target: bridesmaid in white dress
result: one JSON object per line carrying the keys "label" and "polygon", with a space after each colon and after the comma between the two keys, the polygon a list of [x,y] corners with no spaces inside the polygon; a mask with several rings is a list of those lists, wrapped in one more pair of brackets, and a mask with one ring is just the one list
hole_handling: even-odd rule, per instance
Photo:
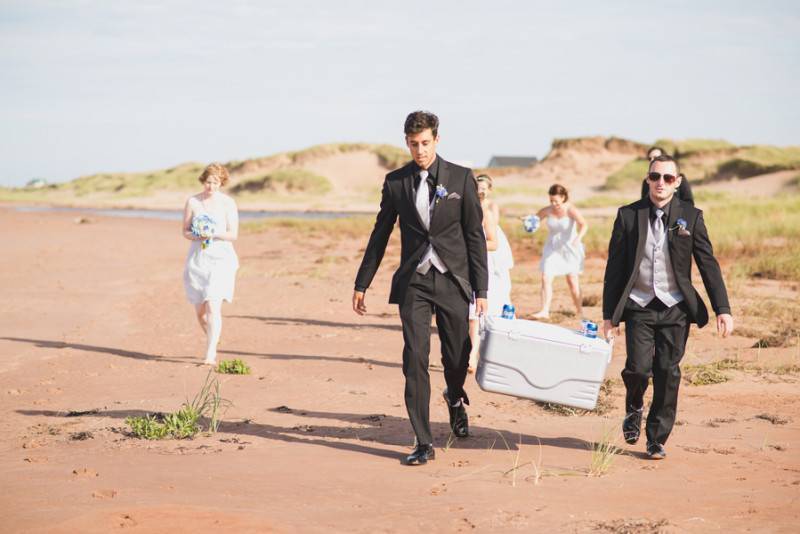
{"label": "bridesmaid in white dress", "polygon": [[[215,365],[217,346],[221,335],[222,323],[221,307],[223,299],[232,302],[234,293],[235,275],[240,263],[232,244],[238,237],[238,212],[235,200],[219,191],[229,180],[228,171],[224,166],[214,163],[207,166],[199,178],[203,186],[203,191],[189,198],[185,205],[183,220],[183,236],[191,242],[183,275],[184,285],[187,298],[195,307],[198,321],[207,338],[207,346],[204,364]],[[214,232],[207,246],[203,246],[204,239],[195,235],[192,231],[193,218],[207,214],[214,222]]]}
{"label": "bridesmaid in white dress", "polygon": [[[487,316],[501,316],[503,305],[511,303],[510,297],[511,287],[510,270],[513,266],[513,257],[509,243],[499,224],[499,207],[490,198],[492,187],[492,179],[487,175],[480,175],[475,179],[483,213],[483,227],[487,242],[488,263],[487,263],[489,275],[487,296],[488,304]],[[469,330],[472,346],[468,371],[473,372],[476,367],[479,356],[479,330],[478,319],[474,314],[474,305],[471,305]]]}
{"label": "bridesmaid in white dress", "polygon": [[540,210],[537,214],[541,220],[546,220],[549,234],[545,244],[540,265],[542,276],[541,287],[542,309],[533,316],[537,318],[548,318],[552,301],[553,287],[553,277],[566,275],[567,283],[579,318],[583,318],[582,303],[578,276],[583,271],[584,255],[584,248],[581,241],[588,230],[588,225],[578,210],[568,202],[569,196],[568,191],[562,185],[554,184],[549,190],[550,205]]}

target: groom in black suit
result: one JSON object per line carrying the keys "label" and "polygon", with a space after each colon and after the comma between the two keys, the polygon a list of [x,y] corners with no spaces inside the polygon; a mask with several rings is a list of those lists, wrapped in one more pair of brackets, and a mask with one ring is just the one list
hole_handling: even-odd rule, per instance
{"label": "groom in black suit", "polygon": [[649,196],[619,209],[612,233],[604,281],[603,302],[604,334],[611,339],[617,332],[620,321],[625,320],[627,360],[622,375],[626,388],[626,417],[623,423],[623,434],[627,443],[635,444],[640,436],[644,394],[652,371],[654,392],[646,423],[647,455],[655,460],[666,457],[664,446],[674,425],[681,374],[679,364],[684,353],[691,323],[696,323],[700,329],[708,323],[709,315],[705,305],[691,282],[691,261],[693,256],[717,317],[717,329],[724,338],[733,331],[733,323],[725,285],[704,223],[702,211],[674,195],[681,181],[677,162],[668,155],[660,155],[651,161],[647,177]]}
{"label": "groom in black suit", "polygon": [[380,209],[355,281],[353,308],[360,316],[366,313],[365,294],[379,266],[395,223],[399,216],[401,235],[401,263],[393,277],[389,302],[398,304],[404,336],[403,365],[406,407],[418,442],[415,451],[405,459],[407,464],[423,464],[435,457],[429,419],[430,388],[429,363],[431,316],[435,313],[442,350],[442,361],[447,388],[443,394],[449,410],[451,428],[457,437],[468,437],[468,420],[464,405],[470,403],[464,388],[471,346],[468,331],[469,304],[475,297],[476,313],[481,314],[487,310],[486,294],[488,286],[487,251],[482,225],[482,212],[472,171],[446,161],[436,154],[439,120],[433,113],[418,111],[410,114],[405,121],[405,140],[414,161],[387,175],[383,184]]}

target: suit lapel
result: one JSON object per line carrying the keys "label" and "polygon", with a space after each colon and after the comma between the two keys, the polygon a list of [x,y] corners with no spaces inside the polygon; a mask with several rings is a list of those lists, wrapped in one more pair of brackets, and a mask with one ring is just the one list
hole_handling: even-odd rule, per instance
{"label": "suit lapel", "polygon": [[637,220],[638,238],[635,256],[634,265],[635,273],[638,268],[643,256],[645,245],[647,240],[649,224],[649,214],[650,208],[648,203],[644,202],[644,206],[639,208],[637,211]]}
{"label": "suit lapel", "polygon": [[[438,178],[437,176],[438,185],[443,187],[446,191],[449,178],[449,164],[441,158],[438,164]],[[435,222],[438,220],[436,216],[439,210],[439,203],[446,201],[447,198],[441,199],[434,193],[434,204],[431,216],[431,231],[433,231]],[[438,154],[436,158],[439,158]]]}
{"label": "suit lapel", "polygon": [[677,231],[669,230],[676,227],[676,221],[682,216],[683,212],[682,204],[678,198],[674,196],[670,204],[670,214],[668,218],[667,231],[667,237],[670,250],[672,249],[673,239]]}

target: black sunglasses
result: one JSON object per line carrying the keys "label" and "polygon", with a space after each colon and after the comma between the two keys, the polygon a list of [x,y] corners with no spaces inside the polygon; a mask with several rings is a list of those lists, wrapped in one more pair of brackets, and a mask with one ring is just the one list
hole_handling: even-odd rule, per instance
{"label": "black sunglasses", "polygon": [[647,177],[652,182],[656,182],[663,177],[664,182],[667,184],[671,184],[675,182],[677,178],[677,176],[669,174],[663,174],[655,172],[650,172]]}

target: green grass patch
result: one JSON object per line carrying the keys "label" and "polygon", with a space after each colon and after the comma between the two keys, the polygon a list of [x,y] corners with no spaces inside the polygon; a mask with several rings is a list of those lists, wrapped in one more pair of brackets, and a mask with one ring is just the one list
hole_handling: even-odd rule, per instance
{"label": "green grass patch", "polygon": [[714,176],[710,177],[710,180],[722,180],[734,177],[742,179],[758,175],[786,170],[800,169],[800,146],[786,147],[764,146],[757,145],[742,148],[733,158],[720,163]]}
{"label": "green grass patch", "polygon": [[693,139],[676,140],[670,139],[660,139],[655,142],[654,146],[658,146],[664,149],[668,154],[680,157],[684,157],[693,153],[701,152],[716,151],[735,149],[736,145],[724,140],[714,139],[705,139],[695,138]]}
{"label": "green grass patch", "polygon": [[800,280],[800,195],[785,195],[777,198],[761,200],[757,202],[750,200],[725,201],[704,206],[704,216],[717,257],[735,258],[733,265],[734,274],[750,277],[757,277],[781,280]]}
{"label": "green grass patch", "polygon": [[125,421],[129,426],[131,435],[141,439],[153,440],[164,439],[184,439],[193,437],[202,430],[201,424],[202,420],[207,421],[207,432],[212,433],[217,431],[222,409],[231,403],[221,397],[219,382],[210,370],[200,390],[191,401],[187,400],[177,412],[164,414],[147,414],[141,417],[128,417]]}
{"label": "green grass patch", "polygon": [[688,365],[682,366],[683,378],[688,384],[695,386],[717,384],[727,382],[731,378],[722,371],[729,370],[746,370],[746,365],[737,359],[726,358],[718,361],[702,364]]}
{"label": "green grass patch", "polygon": [[[520,184],[522,185],[510,186],[494,186],[492,190],[494,196],[497,198],[505,196],[522,195],[528,195],[532,197],[537,197],[531,199],[531,205],[527,208],[535,211],[539,211],[531,206],[535,205],[546,204],[548,197],[547,193],[548,189],[546,188],[527,185]],[[535,202],[538,198],[540,202]]]}
{"label": "green grass patch", "polygon": [[252,178],[242,181],[231,188],[231,194],[239,196],[263,193],[306,193],[319,195],[329,192],[332,187],[330,182],[327,178],[315,174],[305,169],[289,167],[277,170],[260,177]]}
{"label": "green grass patch", "polygon": [[647,174],[649,166],[649,162],[645,159],[637,159],[629,162],[619,170],[607,177],[603,189],[607,191],[632,190],[640,191],[641,183],[645,178]]}
{"label": "green grass patch", "polygon": [[618,430],[614,427],[605,427],[602,432],[600,439],[596,441],[592,444],[592,451],[589,472],[589,476],[599,477],[605,475],[610,469],[616,456],[625,452],[617,443]]}
{"label": "green grass patch", "polygon": [[375,216],[358,215],[333,219],[288,219],[278,218],[243,222],[241,228],[244,232],[255,233],[264,232],[276,229],[282,229],[294,232],[300,236],[307,237],[361,238],[366,241],[375,224]]}
{"label": "green grass patch", "polygon": [[575,206],[579,208],[591,208],[614,207],[620,207],[629,204],[634,200],[630,196],[610,195],[597,195],[575,202]]}
{"label": "green grass patch", "polygon": [[411,158],[407,149],[398,147],[391,145],[383,144],[381,145],[372,145],[371,150],[379,159],[382,165],[389,170],[393,170],[401,167],[410,161]]}
{"label": "green grass patch", "polygon": [[251,373],[251,369],[242,359],[234,359],[232,360],[226,360],[220,361],[217,367],[217,373],[230,374],[247,375]]}
{"label": "green grass patch", "polygon": [[382,166],[389,170],[393,170],[400,167],[412,159],[407,150],[393,145],[383,144],[378,145],[366,143],[331,143],[312,146],[302,150],[290,152],[286,154],[294,165],[301,165],[310,160],[328,157],[340,153],[359,151],[371,152],[377,156]]}
{"label": "green grass patch", "polygon": [[107,193],[122,196],[135,196],[151,194],[157,191],[168,191],[192,189],[196,189],[200,187],[198,179],[205,166],[199,163],[187,163],[175,167],[159,170],[136,173],[103,173],[85,176],[60,185],[56,188],[61,191],[69,191],[78,196],[83,196],[94,193]]}

